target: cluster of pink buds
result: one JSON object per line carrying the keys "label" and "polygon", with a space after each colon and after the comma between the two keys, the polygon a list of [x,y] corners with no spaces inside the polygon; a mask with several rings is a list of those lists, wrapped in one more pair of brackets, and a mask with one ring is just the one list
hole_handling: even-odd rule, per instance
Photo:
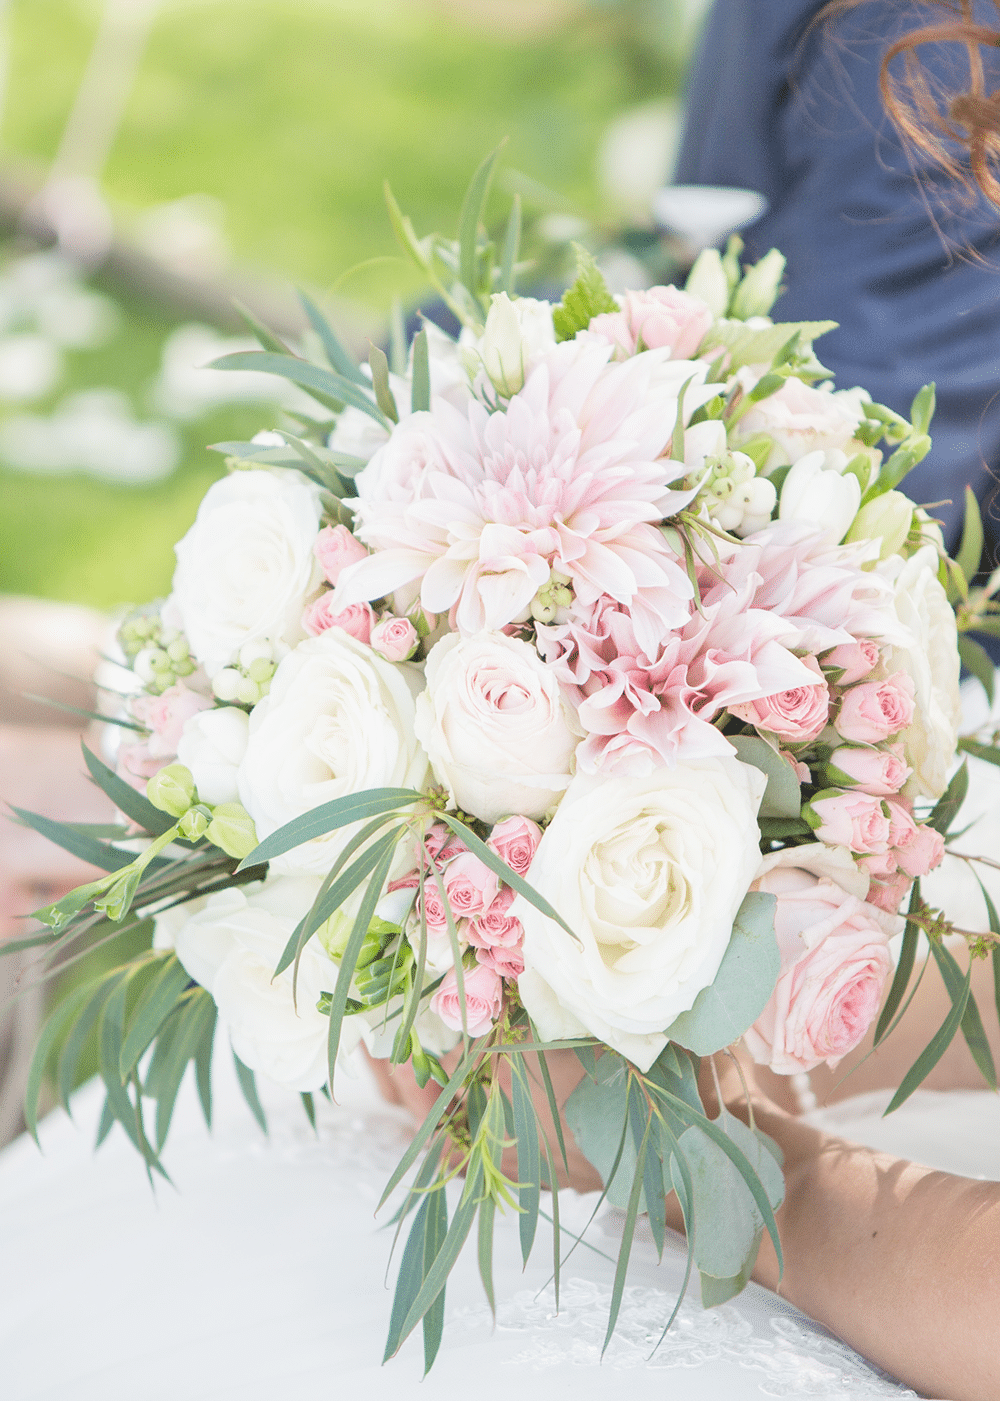
{"label": "cluster of pink buds", "polygon": [[[448,925],[449,911],[463,958],[463,987],[465,999],[465,1025],[471,1035],[481,1035],[492,1026],[500,1012],[504,979],[514,981],[523,971],[523,928],[520,921],[509,913],[516,892],[442,824],[434,824],[424,839],[423,887],[411,924],[410,943],[418,944],[421,926],[426,928],[428,969],[445,974],[429,1005],[447,1026],[460,1031],[463,1021],[451,934]],[[515,816],[495,825],[486,845],[518,875],[526,875],[541,836],[539,826],[525,817]],[[415,869],[389,888],[417,888],[421,874]]]}
{"label": "cluster of pink buds", "polygon": [[[304,609],[301,625],[310,636],[317,636],[335,625],[389,662],[403,662],[414,656],[422,640],[435,626],[436,618],[418,607],[412,617],[400,617],[388,611],[377,614],[369,602],[354,603],[340,609],[334,607],[335,594],[332,588],[324,591]],[[314,553],[329,584],[336,585],[342,571],[350,565],[368,557],[368,551],[343,524],[324,528],[316,538]]]}

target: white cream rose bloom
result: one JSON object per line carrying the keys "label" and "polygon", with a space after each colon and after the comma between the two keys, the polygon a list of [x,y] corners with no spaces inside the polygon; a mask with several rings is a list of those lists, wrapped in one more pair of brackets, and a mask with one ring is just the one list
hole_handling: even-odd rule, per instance
{"label": "white cream rose bloom", "polygon": [[907,762],[914,771],[903,792],[935,799],[944,792],[956,750],[961,711],[959,687],[960,668],[954,612],[937,577],[938,554],[932,545],[922,547],[904,564],[898,556],[890,558],[880,569],[895,580],[895,612],[914,640],[909,646],[893,645],[890,667],[894,671],[903,668],[911,677],[915,687],[913,721],[902,736]]}
{"label": "white cream rose bloom", "polygon": [[863,416],[856,390],[832,392],[811,387],[793,376],[775,393],[753,405],[740,420],[731,438],[734,447],[755,434],[765,434],[772,438],[773,446],[764,469],[769,472],[778,466],[796,462],[805,455],[817,451],[847,450]]}
{"label": "white cream rose bloom", "polygon": [[526,879],[562,915],[576,939],[518,895],[509,912],[523,922],[525,970],[518,982],[520,996],[542,1039],[588,1034],[600,1039],[646,1071],[668,1041],[664,1031],[714,979],[729,944],[734,918],[760,865],[757,813],[766,782],[762,772],[728,757],[662,769],[647,777],[575,777],[540,843]]}
{"label": "white cream rose bloom", "polygon": [[170,605],[195,654],[210,677],[235,659],[244,643],[261,640],[292,645],[306,635],[300,623],[304,606],[323,579],[312,549],[321,524],[320,490],[297,472],[285,469],[237,471],[212,485],[201,502],[194,524],[175,548],[177,559]]}
{"label": "white cream rose bloom", "polygon": [[[299,877],[270,880],[265,885],[227,889],[209,897],[203,909],[193,915],[176,935],[176,952],[186,971],[212,994],[237,1056],[249,1067],[290,1089],[313,1092],[326,1084],[328,1018],[316,1009],[321,992],[333,990],[338,971],[317,940],[310,940],[303,950],[298,973],[297,996],[293,998],[291,966],[275,978],[274,970],[297,922],[311,905],[320,886],[319,879]],[[362,1030],[347,1017],[342,1034],[342,1053],[355,1048]]]}
{"label": "white cream rose bloom", "polygon": [[[420,670],[415,665],[389,663],[336,626],[302,643],[279,663],[269,693],[251,713],[247,749],[238,774],[239,799],[253,819],[261,841],[293,818],[327,802],[374,787],[424,788],[428,775],[428,760],[414,734],[415,695],[422,685]],[[276,870],[325,874],[357,827],[341,828],[298,846],[272,863]]]}
{"label": "white cream rose bloom", "polygon": [[558,801],[570,781],[575,750],[583,734],[573,706],[551,671],[529,644],[496,632],[480,632],[464,639],[454,632],[446,635],[433,648],[426,662],[426,690],[417,698],[415,731],[430,759],[437,781],[447,788],[457,808],[492,823],[512,813],[538,820]]}
{"label": "white cream rose bloom", "polygon": [[246,750],[249,736],[249,715],[238,706],[223,706],[199,712],[186,722],[177,749],[177,760],[191,771],[201,801],[212,806],[238,801],[237,773]]}

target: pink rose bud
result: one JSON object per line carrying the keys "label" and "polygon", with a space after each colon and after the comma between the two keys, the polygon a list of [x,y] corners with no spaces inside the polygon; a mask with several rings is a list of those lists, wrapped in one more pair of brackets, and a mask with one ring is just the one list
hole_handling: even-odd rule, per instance
{"label": "pink rose bud", "polygon": [[302,619],[302,626],[311,636],[316,636],[332,627],[338,627],[363,644],[369,644],[375,616],[370,604],[366,602],[352,604],[337,613],[332,608],[333,591],[327,591],[305,608]]}
{"label": "pink rose bud", "polygon": [[455,918],[474,918],[484,913],[497,897],[499,890],[498,877],[473,853],[465,851],[450,862],[444,873],[444,882],[449,902]]}
{"label": "pink rose bud", "polygon": [[644,349],[669,347],[672,359],[688,359],[694,356],[714,319],[711,311],[701,299],[672,286],[661,286],[642,291],[625,292],[621,299],[622,310],[614,313],[603,313],[590,319],[589,332],[617,347],[616,356],[636,354],[640,341]]}
{"label": "pink rose bud", "polygon": [[835,728],[843,738],[854,742],[875,744],[904,729],[912,721],[914,706],[914,684],[906,672],[898,672],[884,681],[875,681],[854,685],[843,694],[839,712],[834,721]]}
{"label": "pink rose bud", "polygon": [[910,877],[924,876],[940,864],[945,853],[945,841],[941,834],[926,824],[920,824],[915,827],[914,836],[905,846],[897,849],[895,853],[899,868]]}
{"label": "pink rose bud", "polygon": [[893,966],[887,937],[865,902],[847,893],[830,878],[819,878],[799,868],[778,866],[767,872],[752,887],[776,895],[775,926],[782,968],[769,1003],[743,1038],[754,1060],[783,1075],[811,1070],[823,1061],[832,1067],[861,1042],[878,1011],[883,985]]}
{"label": "pink rose bud", "polygon": [[911,879],[903,872],[885,878],[872,877],[866,903],[894,915],[899,909],[901,901],[907,894],[911,885]]}
{"label": "pink rose bud", "polygon": [[744,721],[789,743],[804,743],[817,737],[826,726],[829,714],[830,698],[827,684],[814,657],[804,658],[805,664],[820,677],[816,684],[799,686],[764,698],[731,706],[731,713]]}
{"label": "pink rose bud", "polygon": [[478,948],[476,954],[477,960],[497,973],[498,976],[514,981],[524,972],[524,960],[520,945],[513,947],[496,946],[485,948]]}
{"label": "pink rose bud", "polygon": [[368,551],[352,534],[344,524],[329,526],[320,531],[314,543],[314,553],[327,580],[332,584],[336,584],[343,569],[368,557]]}
{"label": "pink rose bud", "polygon": [[[502,1007],[503,984],[495,969],[479,962],[474,969],[463,969],[466,1023],[468,1032],[473,1037],[481,1036],[490,1030]],[[462,1031],[462,1008],[455,971],[451,969],[431,999],[430,1007],[449,1028]]]}
{"label": "pink rose bud", "polygon": [[517,874],[523,876],[528,872],[542,834],[539,825],[523,816],[513,816],[495,825],[486,845]]}
{"label": "pink rose bud", "polygon": [[811,782],[811,773],[808,764],[797,760],[793,754],[789,751],[781,750],[780,755],[791,767],[795,773],[800,785]]}
{"label": "pink rose bud", "polygon": [[389,615],[385,617],[371,629],[370,644],[375,652],[389,662],[402,662],[407,660],[415,653],[420,641],[417,631],[409,620]]}
{"label": "pink rose bud", "polygon": [[898,849],[907,847],[916,836],[917,826],[912,816],[912,805],[903,800],[897,798],[886,803],[889,813],[890,828],[889,837],[890,848]]}
{"label": "pink rose bud", "polygon": [[873,854],[859,858],[857,864],[869,877],[883,879],[895,874],[898,869],[895,855],[891,850],[877,855]]}
{"label": "pink rose bud", "polygon": [[510,916],[508,912],[514,897],[514,891],[509,887],[502,887],[497,897],[485,912],[469,924],[467,932],[470,944],[478,948],[519,947],[523,939],[523,927],[518,919]]}
{"label": "pink rose bud", "polygon": [[869,675],[879,662],[881,653],[878,644],[869,639],[863,639],[853,643],[840,645],[824,656],[823,665],[828,668],[837,668],[843,672],[837,684],[843,687],[849,686]]}
{"label": "pink rose bud", "polygon": [[134,718],[152,732],[153,738],[150,742],[150,757],[175,757],[185,723],[196,713],[213,707],[214,700],[188,688],[181,683],[176,683],[158,695],[144,694],[133,697],[128,705]]}
{"label": "pink rose bud", "polygon": [[820,819],[814,830],[817,839],[831,845],[843,846],[858,854],[881,854],[890,846],[890,821],[883,810],[882,799],[858,791],[842,792],[814,799],[804,812],[807,818]]}
{"label": "pink rose bud", "polygon": [[829,761],[831,769],[836,770],[831,776],[833,782],[849,781],[868,794],[887,797],[898,793],[911,773],[903,758],[892,749],[881,749],[841,746],[833,752]]}

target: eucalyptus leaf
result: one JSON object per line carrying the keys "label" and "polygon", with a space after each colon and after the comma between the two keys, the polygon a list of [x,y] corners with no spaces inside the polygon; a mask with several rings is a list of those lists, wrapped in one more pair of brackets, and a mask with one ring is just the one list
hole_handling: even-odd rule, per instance
{"label": "eucalyptus leaf", "polygon": [[699,993],[691,1009],[678,1017],[665,1032],[669,1039],[700,1055],[712,1054],[735,1041],[757,1018],[771,996],[780,971],[780,959],[774,929],[775,896],[751,891],[744,899],[735,919],[731,938],[713,983]]}
{"label": "eucalyptus leaf", "polygon": [[767,784],[758,813],[764,819],[798,819],[802,804],[800,783],[790,763],[764,740],[756,735],[734,735],[726,737],[736,749],[739,760],[760,770],[767,777]]}

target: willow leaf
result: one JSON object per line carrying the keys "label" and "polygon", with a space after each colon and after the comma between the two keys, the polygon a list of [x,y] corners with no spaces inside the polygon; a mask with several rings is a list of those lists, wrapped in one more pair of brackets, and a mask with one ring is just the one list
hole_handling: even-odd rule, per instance
{"label": "willow leaf", "polygon": [[429,363],[428,336],[426,327],[422,327],[414,338],[412,345],[412,370],[411,409],[412,413],[430,411],[431,389]]}
{"label": "willow leaf", "polygon": [[234,1051],[233,1057],[239,1085],[245,1101],[263,1132],[268,1133],[266,1116],[257,1091],[255,1075],[251,1069],[247,1067]]}
{"label": "willow leaf", "polygon": [[602,1360],[614,1332],[624,1291],[627,1270],[643,1187],[644,1169],[649,1146],[652,1117],[647,1122],[638,1152],[634,1176],[630,1191],[622,1233],[622,1240],[618,1258],[612,1292],[607,1329],[601,1353]]}
{"label": "willow leaf", "polygon": [[478,237],[497,160],[503,143],[485,158],[475,172],[464,197],[459,220],[459,272],[460,278],[477,307],[481,307],[478,270]]}
{"label": "willow leaf", "polygon": [[379,788],[348,795],[319,806],[285,824],[267,837],[241,862],[238,871],[265,863],[303,843],[338,829],[421,801],[421,795],[414,790],[398,788]]}
{"label": "willow leaf", "polygon": [[478,856],[503,882],[511,887],[542,913],[554,920],[579,944],[578,937],[549,903],[499,857],[465,824],[448,812],[441,812],[438,817],[461,837],[466,846]]}
{"label": "willow leaf", "polygon": [[101,761],[84,743],[82,749],[87,767],[94,780],[118,808],[153,837],[160,836],[174,825],[174,818],[154,807],[152,803]]}
{"label": "willow leaf", "polygon": [[[965,1011],[960,1024],[963,1035],[973,1059],[990,1089],[997,1090],[996,1068],[977,1004],[970,985]],[[957,961],[948,949],[941,943],[931,942],[931,951],[953,1002],[961,996],[965,978]]]}
{"label": "willow leaf", "polygon": [[[919,938],[918,926],[908,920],[905,927],[899,957],[890,989],[876,1027],[874,1037],[874,1046],[878,1046],[885,1036],[905,993],[913,970]],[[920,899],[919,879],[912,889],[909,910],[910,915],[917,910]]]}
{"label": "willow leaf", "polygon": [[941,1058],[953,1039],[965,1013],[971,986],[971,964],[959,996],[955,999],[943,1023],[906,1074],[884,1113],[883,1118],[902,1105],[919,1086]]}
{"label": "willow leaf", "polygon": [[527,1264],[536,1233],[540,1202],[541,1162],[538,1124],[525,1067],[522,1060],[512,1058],[510,1064],[514,1138],[517,1145],[517,1171],[519,1187],[518,1204],[520,1209],[519,1222],[519,1236],[523,1263]]}
{"label": "willow leaf", "polygon": [[384,848],[363,895],[355,921],[341,960],[329,1012],[330,1022],[328,1034],[328,1073],[330,1089],[332,1093],[342,1024],[357,959],[372,919],[394,856],[395,846],[394,842]]}
{"label": "willow leaf", "polygon": [[363,373],[358,365],[342,344],[327,319],[312,300],[300,289],[298,295],[301,304],[314,330],[319,337],[328,360],[335,372],[344,378],[361,386],[366,386],[367,382]]}

